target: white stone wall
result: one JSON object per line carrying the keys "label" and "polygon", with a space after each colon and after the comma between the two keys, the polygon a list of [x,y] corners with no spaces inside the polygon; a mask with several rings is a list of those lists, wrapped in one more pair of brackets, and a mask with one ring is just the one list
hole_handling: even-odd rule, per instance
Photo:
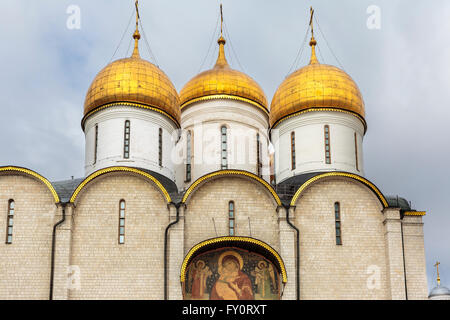
{"label": "white stone wall", "polygon": [[[350,179],[342,178],[330,178],[321,180],[307,188],[297,201],[295,212],[295,225],[300,229],[300,289],[301,299],[390,299],[390,286],[388,282],[388,275],[389,271],[387,266],[382,206],[380,202],[370,189],[360,183]],[[339,202],[341,207],[342,239],[342,245],[336,245],[334,202]],[[401,248],[401,242],[397,245]]]}
{"label": "white stone wall", "polygon": [[406,274],[407,278],[408,296],[408,300],[425,300],[428,296],[428,284],[426,274],[426,264],[425,257],[424,238],[422,216],[405,216],[402,221],[403,227],[404,248],[405,254]]}
{"label": "white stone wall", "polygon": [[[96,179],[87,186],[80,194],[75,205],[73,216],[72,236],[70,254],[70,264],[80,269],[80,287],[69,291],[69,299],[164,299],[164,231],[169,222],[169,210],[164,197],[154,184],[141,177],[123,173],[111,173]],[[122,198],[126,201],[125,226],[125,244],[118,244],[119,212],[119,203]]]}
{"label": "white stone wall", "polygon": [[[99,111],[87,119],[85,125],[85,135],[86,139],[85,150],[85,170],[86,176],[100,169],[113,166],[123,166],[136,167],[150,170],[161,174],[175,181],[175,164],[172,158],[172,154],[176,141],[172,138],[177,136],[175,124],[167,117],[154,111],[124,106],[116,106]],[[126,120],[130,120],[130,154],[129,159],[124,159],[124,129]],[[159,167],[159,129],[163,128],[163,166]],[[97,123],[99,128],[98,135],[97,160],[94,164],[95,142],[95,127]]]}
{"label": "white stone wall", "polygon": [[[268,152],[268,115],[256,107],[247,103],[228,99],[218,99],[214,100],[198,102],[188,106],[182,110],[182,127],[183,131],[191,130],[192,134],[192,180],[184,184],[185,188],[197,179],[204,175],[221,169],[221,128],[224,124],[228,130],[228,169],[236,169],[243,170],[257,174],[257,140],[256,136],[259,132],[261,144],[261,160],[263,165],[262,174],[264,179],[268,181],[270,174],[268,168],[269,161]],[[179,168],[185,179],[185,164]],[[184,149],[186,144],[186,138],[182,142]]]}
{"label": "white stone wall", "polygon": [[383,210],[384,219],[383,223],[385,232],[384,236],[385,240],[386,265],[388,270],[387,275],[388,294],[387,299],[398,300],[406,300],[405,279],[405,269],[402,242],[403,241],[402,234],[402,222],[399,208],[387,208]]}
{"label": "white stone wall", "polygon": [[229,218],[228,207],[229,201],[234,201],[235,206],[236,228],[235,235],[252,237],[265,242],[276,250],[280,250],[279,225],[277,205],[272,196],[266,188],[257,182],[244,177],[220,177],[208,181],[197,188],[188,200],[184,218],[185,254],[195,245],[207,239],[229,235]]}
{"label": "white stone wall", "polygon": [[[50,286],[50,271],[52,231],[57,210],[52,194],[44,184],[36,179],[28,176],[15,174],[1,174],[0,180],[0,300],[7,299],[35,299],[44,300],[49,298]],[[6,244],[6,240],[8,204],[11,198],[15,203],[13,226],[13,240],[11,244]]]}
{"label": "white stone wall", "polygon": [[[345,113],[335,112],[326,112],[319,111],[307,113],[293,117],[284,121],[277,127],[271,131],[272,142],[275,148],[275,170],[277,183],[299,174],[321,171],[342,171],[349,172],[364,176],[363,153],[363,146],[364,127],[361,121],[354,116]],[[326,164],[325,157],[325,149],[324,126],[329,124],[330,130],[331,164]],[[295,170],[292,170],[291,159],[291,133],[295,131],[296,165]],[[356,167],[355,145],[354,134],[357,133],[358,155],[358,171]]]}
{"label": "white stone wall", "polygon": [[[300,229],[300,287],[301,299],[405,299],[405,269],[408,289],[408,299],[426,299],[427,290],[422,218],[413,216],[401,217],[398,208],[383,209],[379,200],[367,186],[348,178],[332,177],[317,182],[308,187],[291,210],[291,221]],[[54,299],[164,299],[164,231],[168,224],[176,220],[176,210],[173,205],[167,206],[166,200],[152,182],[134,174],[119,172],[101,176],[89,183],[79,195],[75,205],[66,205],[66,221],[57,228],[56,241]],[[168,263],[168,291],[170,299],[181,299],[180,271],[182,262],[187,252],[196,244],[210,238],[228,235],[228,201],[235,201],[236,235],[253,237],[269,244],[281,255],[287,269],[288,281],[282,299],[296,299],[296,233],[287,223],[284,209],[278,207],[269,191],[259,183],[246,177],[225,176],[215,178],[201,184],[191,195],[184,207],[180,207],[180,222],[169,231]],[[0,244],[0,256],[7,257],[0,266],[0,299],[48,299],[49,295],[52,227],[62,216],[62,208],[55,205],[50,191],[40,182],[25,175],[0,175],[0,210],[6,213],[8,199],[16,200],[13,245]],[[126,202],[125,245],[118,245],[119,202],[123,198]],[[335,244],[334,204],[337,200],[341,205],[342,247]],[[68,288],[69,270],[80,270],[79,288]],[[6,226],[6,214],[0,216],[0,225]],[[5,238],[5,228],[0,228],[0,237]],[[404,259],[402,244],[402,224],[404,243]]]}

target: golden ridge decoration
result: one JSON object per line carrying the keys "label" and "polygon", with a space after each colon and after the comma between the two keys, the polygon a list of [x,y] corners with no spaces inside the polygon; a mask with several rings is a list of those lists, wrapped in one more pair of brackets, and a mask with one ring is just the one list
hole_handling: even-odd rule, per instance
{"label": "golden ridge decoration", "polygon": [[269,113],[267,109],[262,105],[257,102],[254,101],[246,98],[232,95],[224,94],[219,94],[217,95],[213,95],[196,98],[188,101],[181,105],[181,109],[182,109],[194,103],[202,101],[215,100],[220,99],[224,99],[235,100],[245,102],[253,105],[262,110],[268,115]]}
{"label": "golden ridge decoration", "polygon": [[353,179],[361,182],[370,188],[378,197],[382,203],[385,209],[389,206],[384,196],[381,192],[376,186],[366,179],[362,177],[355,174],[346,173],[340,172],[333,172],[329,173],[326,173],[318,175],[310,179],[301,186],[297,191],[291,201],[290,205],[294,207],[298,199],[305,189],[315,182],[324,178],[331,177],[345,177]]}
{"label": "golden ridge decoration", "polygon": [[60,203],[60,200],[58,195],[56,191],[52,185],[46,178],[35,172],[29,169],[12,166],[8,166],[6,167],[0,167],[0,172],[7,172],[9,171],[14,172],[18,172],[26,174],[31,176],[39,180],[45,184],[50,191],[55,201],[55,203]]}
{"label": "golden ridge decoration", "polygon": [[135,173],[144,177],[152,181],[160,190],[163,194],[165,198],[168,203],[172,202],[171,198],[167,191],[161,183],[155,178],[151,175],[143,171],[134,168],[124,167],[111,167],[102,169],[95,172],[90,175],[81,182],[73,193],[70,199],[70,203],[74,203],[76,200],[79,194],[86,185],[97,177],[107,173],[116,172],[128,172]]}
{"label": "golden ridge decoration", "polygon": [[339,112],[349,114],[356,117],[363,123],[365,133],[367,130],[367,124],[364,118],[359,115],[359,114],[349,111],[334,107],[320,108],[316,108],[312,107],[314,108],[310,108],[296,112],[292,114],[285,116],[278,120],[274,123],[271,129],[275,129],[279,124],[293,117],[303,114],[311,112],[318,112],[322,111],[329,112]]}
{"label": "golden ridge decoration", "polygon": [[181,283],[184,283],[186,279],[186,271],[188,264],[198,250],[206,246],[219,243],[232,241],[250,243],[262,247],[271,253],[276,259],[281,269],[282,281],[283,283],[287,283],[287,274],[285,266],[283,261],[280,255],[270,246],[264,242],[253,238],[247,237],[226,236],[207,240],[200,243],[191,248],[184,260],[182,264],[180,277]]}
{"label": "golden ridge decoration", "polygon": [[182,203],[186,203],[186,202],[190,195],[201,183],[214,177],[221,176],[234,175],[238,175],[245,176],[257,181],[266,187],[270,193],[271,193],[275,200],[278,205],[281,206],[281,201],[279,197],[271,185],[264,180],[257,176],[251,173],[246,171],[236,170],[223,170],[215,172],[206,175],[198,179],[193,183],[191,185],[183,196]]}
{"label": "golden ridge decoration", "polygon": [[424,211],[408,211],[403,214],[406,216],[425,216],[426,214],[426,212]]}
{"label": "golden ridge decoration", "polygon": [[174,122],[179,129],[180,127],[179,122],[173,117],[170,114],[159,108],[154,106],[137,103],[129,102],[113,102],[99,107],[91,111],[84,116],[82,120],[82,126],[84,130],[84,125],[87,118],[96,113],[107,108],[118,106],[126,106],[140,108],[150,110],[157,112],[166,116]]}

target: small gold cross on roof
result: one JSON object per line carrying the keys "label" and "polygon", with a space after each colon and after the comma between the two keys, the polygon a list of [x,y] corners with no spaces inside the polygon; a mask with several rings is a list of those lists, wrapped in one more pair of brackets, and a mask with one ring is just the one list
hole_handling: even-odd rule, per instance
{"label": "small gold cross on roof", "polygon": [[440,281],[439,268],[440,262],[437,261],[435,265],[434,266],[436,267],[437,271],[437,280],[438,286],[440,285]]}

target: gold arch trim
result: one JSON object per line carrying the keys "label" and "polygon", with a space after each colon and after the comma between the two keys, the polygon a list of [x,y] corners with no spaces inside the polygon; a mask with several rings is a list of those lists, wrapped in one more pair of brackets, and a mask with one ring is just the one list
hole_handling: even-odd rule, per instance
{"label": "gold arch trim", "polygon": [[378,188],[372,183],[366,179],[360,176],[354,174],[339,172],[332,172],[330,173],[326,173],[318,175],[310,179],[301,186],[297,191],[291,201],[290,205],[294,207],[298,199],[305,189],[315,182],[322,179],[329,177],[345,177],[353,179],[363,183],[373,191],[378,197],[382,203],[385,209],[389,206],[384,196]]}
{"label": "gold arch trim", "polygon": [[180,126],[178,121],[172,116],[168,113],[156,107],[148,105],[130,102],[112,102],[114,103],[109,103],[101,106],[89,112],[83,117],[82,122],[82,126],[84,130],[84,125],[87,118],[96,113],[102,110],[113,107],[119,106],[123,106],[134,107],[144,109],[151,110],[164,115],[171,119],[176,125],[179,129]]}
{"label": "gold arch trim", "polygon": [[231,95],[221,94],[223,95],[211,95],[192,99],[186,102],[181,105],[181,109],[185,108],[186,107],[191,104],[202,101],[216,100],[219,99],[226,99],[240,101],[248,103],[262,110],[268,115],[269,115],[267,108],[256,102],[252,100],[245,98],[237,96]]}
{"label": "gold arch trim", "polygon": [[0,167],[0,172],[18,172],[26,174],[31,176],[43,182],[50,191],[54,199],[55,203],[59,203],[60,201],[59,197],[56,191],[52,185],[46,178],[35,172],[29,169],[12,166],[8,166],[6,167]]}
{"label": "gold arch trim", "polygon": [[367,130],[367,124],[364,118],[357,114],[353,112],[339,108],[331,107],[327,107],[329,108],[310,108],[285,116],[282,118],[276,121],[272,127],[272,129],[274,129],[281,123],[293,117],[303,114],[311,112],[317,112],[321,111],[330,112],[339,112],[348,114],[356,117],[363,123],[365,133]]}
{"label": "gold arch trim", "polygon": [[156,178],[149,174],[140,170],[132,168],[126,167],[112,167],[108,168],[102,169],[93,173],[83,180],[76,189],[73,193],[70,199],[70,203],[74,203],[76,200],[79,194],[86,185],[93,180],[98,177],[105,174],[115,172],[125,172],[134,173],[144,177],[152,181],[160,190],[163,194],[165,198],[168,203],[172,202],[170,195],[164,187]]}
{"label": "gold arch trim", "polygon": [[212,173],[208,174],[198,179],[191,185],[183,196],[182,203],[186,203],[186,202],[189,197],[198,186],[203,182],[212,178],[220,176],[243,176],[248,177],[256,181],[265,186],[272,195],[279,206],[282,206],[281,201],[279,197],[271,185],[261,178],[251,173],[246,171],[234,170],[222,170]]}
{"label": "gold arch trim", "polygon": [[223,242],[229,242],[233,241],[235,242],[250,243],[261,247],[265,249],[273,255],[276,259],[280,267],[281,271],[282,279],[283,283],[287,283],[287,274],[285,266],[283,261],[281,257],[276,250],[274,250],[271,246],[264,242],[253,238],[247,237],[240,237],[230,236],[228,237],[221,237],[208,240],[202,242],[196,245],[190,249],[183,262],[181,269],[181,273],[180,277],[181,283],[184,283],[186,279],[186,275],[187,267],[192,258],[195,257],[197,251],[202,248],[209,245],[215,244],[219,244]]}

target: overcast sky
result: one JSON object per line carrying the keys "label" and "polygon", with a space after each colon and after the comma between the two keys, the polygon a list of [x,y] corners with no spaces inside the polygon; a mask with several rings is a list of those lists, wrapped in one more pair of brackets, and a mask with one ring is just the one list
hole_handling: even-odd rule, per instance
{"label": "overcast sky", "polygon": [[[270,101],[276,89],[288,73],[301,47],[309,21],[309,6],[313,4],[320,27],[316,28],[320,62],[340,66],[358,83],[365,101],[368,130],[364,142],[365,176],[373,182],[387,195],[399,195],[411,201],[415,209],[428,211],[424,223],[428,279],[430,288],[435,282],[434,261],[440,260],[442,282],[450,288],[450,149],[448,126],[450,118],[450,43],[447,38],[450,28],[450,0],[396,0],[299,1],[223,0],[226,27],[228,31],[227,56],[233,67],[249,74],[261,85]],[[1,0],[0,5],[0,97],[0,165],[17,165],[32,169],[54,181],[84,176],[84,136],[80,126],[83,110],[84,97],[93,78],[111,59],[118,46],[134,8],[134,0]],[[143,57],[157,63],[171,79],[178,90],[202,68],[211,68],[215,59],[219,0],[141,0],[141,19],[156,61],[152,59],[142,40],[140,52]],[[81,9],[81,29],[67,29],[67,9],[72,4]],[[380,10],[380,29],[369,29],[367,8],[375,4]],[[126,57],[130,43],[133,27],[132,22],[114,58]],[[306,46],[297,68],[308,63],[310,51]]]}

